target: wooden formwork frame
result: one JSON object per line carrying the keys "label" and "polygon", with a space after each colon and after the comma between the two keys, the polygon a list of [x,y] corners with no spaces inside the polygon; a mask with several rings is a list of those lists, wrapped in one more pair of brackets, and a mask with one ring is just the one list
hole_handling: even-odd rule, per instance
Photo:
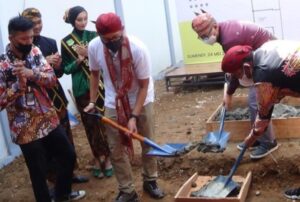
{"label": "wooden formwork frame", "polygon": [[[214,178],[214,176],[200,176],[196,173],[186,181],[178,191],[176,195],[175,196],[175,202],[243,202],[246,200],[247,196],[251,183],[252,177],[252,173],[248,172],[247,176],[245,178],[241,176],[233,176],[234,181],[242,184],[239,194],[235,197],[217,198],[209,198],[201,197],[203,198],[190,197],[191,192],[196,191],[203,187],[206,183]],[[197,187],[193,188],[192,184],[196,183]]]}
{"label": "wooden formwork frame", "polygon": [[[291,117],[287,118],[276,118],[272,119],[272,123],[276,138],[277,139],[300,138],[300,117]],[[230,132],[230,141],[236,142],[241,141],[249,134],[251,127],[250,120],[231,120],[224,122],[224,130]],[[218,131],[219,127],[219,122],[215,121],[215,118],[218,114],[222,106],[221,103],[209,118],[206,123],[206,133],[213,131]],[[232,100],[233,101],[232,106],[247,107],[247,97],[241,97],[233,97]],[[300,106],[300,98],[290,98],[290,97],[285,99],[280,103],[289,104],[293,106],[297,105]]]}

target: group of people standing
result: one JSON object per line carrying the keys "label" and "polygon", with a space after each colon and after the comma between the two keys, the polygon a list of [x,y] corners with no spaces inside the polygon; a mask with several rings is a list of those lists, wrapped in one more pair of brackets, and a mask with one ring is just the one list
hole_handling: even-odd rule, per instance
{"label": "group of people standing", "polygon": [[[41,35],[42,27],[42,16],[39,10],[35,8],[29,8],[24,10],[21,15],[11,19],[8,24],[9,40],[5,53],[0,56],[0,107],[7,110],[11,133],[13,141],[20,146],[29,172],[36,201],[40,202],[61,201],[71,201],[83,198],[86,194],[85,190],[73,191],[71,184],[87,182],[88,178],[74,173],[77,163],[73,138],[68,116],[67,106],[68,102],[58,78],[65,74],[72,74],[72,88],[76,106],[80,114],[94,159],[93,176],[98,178],[109,177],[115,174],[119,187],[119,193],[114,201],[120,202],[139,201],[139,197],[135,190],[130,162],[133,151],[133,146],[130,134],[123,134],[119,131],[109,126],[102,125],[98,118],[90,113],[100,113],[126,127],[132,132],[141,132],[144,136],[153,138],[154,132],[153,108],[154,96],[154,88],[151,76],[151,63],[147,49],[141,41],[134,37],[127,36],[120,18],[114,13],[100,14],[95,23],[97,32],[89,31],[85,29],[88,22],[88,13],[82,6],[76,6],[67,10],[64,17],[65,22],[72,25],[73,31],[61,40],[61,54],[59,54],[55,40]],[[157,163],[155,157],[145,157],[150,148],[142,143],[143,179],[143,189],[153,198],[160,199],[164,197],[164,192],[157,186]],[[54,183],[54,189],[48,189],[47,180]]]}
{"label": "group of people standing", "polygon": [[[64,20],[72,25],[73,31],[61,40],[61,54],[59,54],[55,40],[41,35],[42,25],[42,15],[36,8],[25,9],[20,16],[14,17],[8,22],[9,42],[5,53],[0,56],[0,108],[7,111],[13,141],[20,146],[28,168],[36,201],[40,202],[61,201],[71,201],[83,198],[86,194],[84,190],[72,191],[71,184],[87,182],[89,178],[74,174],[77,163],[73,138],[69,122],[67,108],[68,102],[58,78],[65,74],[72,74],[72,88],[78,110],[93,154],[95,166],[92,170],[92,176],[99,178],[115,175],[119,186],[119,193],[114,201],[121,202],[131,202],[140,201],[135,189],[130,162],[130,158],[133,153],[133,147],[131,137],[110,126],[102,125],[97,117],[90,114],[96,111],[126,127],[132,132],[139,132],[146,137],[153,139],[154,131],[153,109],[154,95],[154,87],[151,75],[151,63],[147,49],[141,41],[134,37],[127,36],[120,18],[114,13],[100,14],[95,23],[96,32],[85,30],[88,20],[88,12],[82,6],[75,6],[66,11]],[[238,145],[238,149],[253,146],[250,156],[254,160],[263,157],[278,149],[270,120],[274,104],[286,95],[300,96],[300,91],[298,85],[300,64],[298,44],[276,40],[275,36],[265,29],[254,24],[234,20],[218,23],[209,13],[203,12],[192,21],[192,27],[200,39],[209,44],[220,43],[225,53],[221,69],[227,73],[228,83],[224,97],[224,106],[230,107],[232,96],[239,84],[249,87],[249,104],[253,128],[244,142]],[[156,159],[145,155],[150,148],[142,143],[143,188],[152,198],[160,199],[164,197],[163,191],[159,188],[156,180],[158,176]],[[291,189],[284,194],[290,198],[300,197],[300,189]],[[47,178],[55,183],[53,191],[48,191]]]}

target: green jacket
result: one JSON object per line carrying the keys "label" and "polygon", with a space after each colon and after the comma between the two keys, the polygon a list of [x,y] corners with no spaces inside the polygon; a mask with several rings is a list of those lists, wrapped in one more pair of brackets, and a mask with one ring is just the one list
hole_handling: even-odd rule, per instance
{"label": "green jacket", "polygon": [[[63,44],[63,42],[68,45],[68,40],[67,40],[70,36],[71,34],[67,35],[62,41],[61,47],[62,63],[63,71],[64,73],[69,75],[70,73],[72,76],[72,88],[74,96],[77,97],[81,96],[85,94],[89,91],[89,80],[83,70],[81,66],[76,64],[76,58],[71,54],[69,52]],[[84,30],[82,36],[80,36],[73,30],[72,34],[76,36],[76,37],[80,42],[84,44],[89,42],[98,35],[97,34],[96,32]]]}

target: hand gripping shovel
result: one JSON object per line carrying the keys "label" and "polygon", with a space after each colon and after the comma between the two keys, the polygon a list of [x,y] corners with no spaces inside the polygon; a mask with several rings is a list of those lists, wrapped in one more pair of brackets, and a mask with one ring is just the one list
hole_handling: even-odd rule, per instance
{"label": "hand gripping shovel", "polygon": [[205,185],[199,190],[191,193],[191,196],[198,197],[221,198],[224,198],[229,195],[232,191],[239,187],[238,183],[234,182],[232,179],[232,177],[241,161],[245,152],[247,148],[248,147],[243,147],[243,148],[235,162],[228,176],[219,176],[215,177],[212,181]]}
{"label": "hand gripping shovel", "polygon": [[[99,113],[87,113],[99,117],[101,121],[110,125],[113,127],[131,135],[134,139],[138,140],[152,147],[152,150],[147,153],[147,155],[156,156],[169,157],[173,157],[185,154],[187,149],[190,149],[191,145],[192,144],[166,144],[161,146],[157,144],[151,140],[137,133],[131,133],[127,128],[122,126],[108,118],[103,116]],[[196,146],[192,145],[194,149]]]}
{"label": "hand gripping shovel", "polygon": [[219,131],[210,132],[205,136],[200,144],[199,143],[198,150],[200,152],[204,152],[202,153],[211,152],[216,153],[223,152],[226,148],[227,144],[230,134],[229,132],[223,131],[224,127],[224,123],[226,111],[225,106],[223,105],[221,110],[220,121],[220,126]]}

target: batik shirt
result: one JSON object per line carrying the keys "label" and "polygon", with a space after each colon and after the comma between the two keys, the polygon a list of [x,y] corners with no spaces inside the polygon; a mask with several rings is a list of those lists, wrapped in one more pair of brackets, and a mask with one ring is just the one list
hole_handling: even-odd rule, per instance
{"label": "batik shirt", "polygon": [[25,89],[20,87],[17,77],[12,75],[13,63],[17,60],[15,56],[8,46],[6,53],[0,56],[0,110],[6,109],[7,110],[12,139],[17,144],[25,144],[44,137],[48,135],[51,131],[57,127],[59,122],[57,115],[52,103],[47,94],[45,88],[54,86],[56,83],[56,77],[52,68],[46,61],[41,52],[38,48],[33,46],[31,51],[24,60],[26,68],[29,68],[33,70],[33,76],[27,80],[27,84]]}
{"label": "batik shirt", "polygon": [[300,97],[300,42],[276,40],[265,43],[261,48],[254,51],[253,58],[253,79],[256,90],[258,106],[258,113],[254,125],[254,127],[251,133],[255,133],[255,135],[261,135],[267,127],[271,118],[274,106],[277,103],[284,97],[287,96]]}

